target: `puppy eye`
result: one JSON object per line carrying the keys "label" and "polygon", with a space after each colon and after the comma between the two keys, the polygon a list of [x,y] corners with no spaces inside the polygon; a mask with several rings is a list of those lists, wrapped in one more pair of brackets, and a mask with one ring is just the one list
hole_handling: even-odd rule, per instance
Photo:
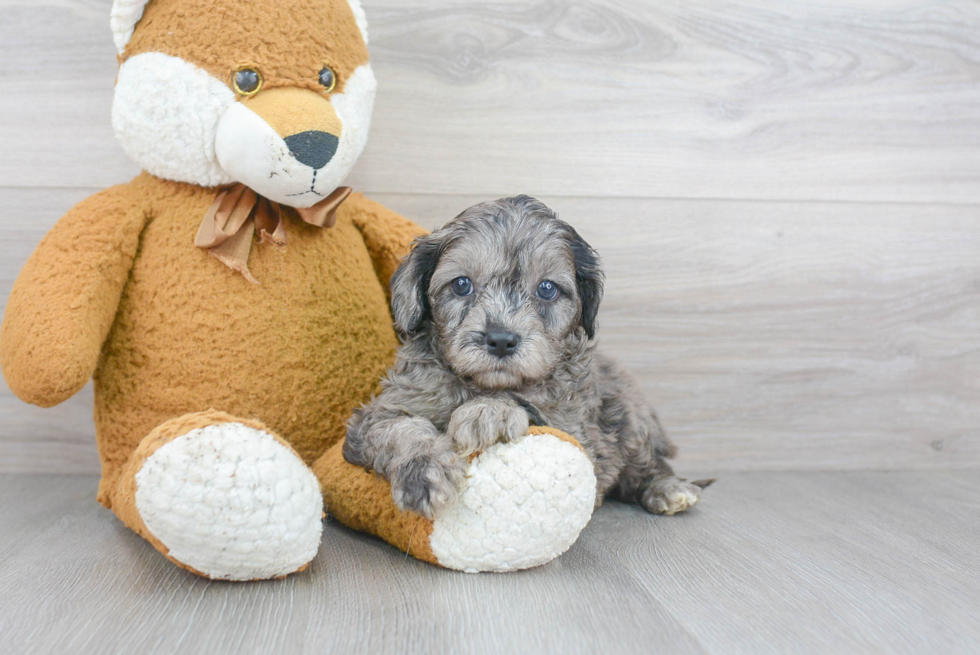
{"label": "puppy eye", "polygon": [[318,77],[319,83],[324,87],[326,92],[332,91],[336,85],[336,76],[333,70],[329,66],[326,66],[319,72]]}
{"label": "puppy eye", "polygon": [[558,288],[551,280],[545,280],[538,285],[537,292],[538,297],[544,300],[549,301],[554,300],[558,293]]}
{"label": "puppy eye", "polygon": [[242,68],[235,72],[233,79],[234,90],[240,95],[245,96],[251,96],[258,92],[261,88],[263,79],[259,71],[251,68]]}
{"label": "puppy eye", "polygon": [[458,277],[451,282],[452,291],[458,296],[469,296],[473,290],[473,286],[471,280],[467,277]]}

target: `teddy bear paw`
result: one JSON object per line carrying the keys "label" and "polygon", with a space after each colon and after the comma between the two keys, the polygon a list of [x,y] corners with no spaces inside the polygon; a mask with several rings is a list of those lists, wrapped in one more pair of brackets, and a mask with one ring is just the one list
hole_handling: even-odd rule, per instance
{"label": "teddy bear paw", "polygon": [[494,444],[475,458],[468,466],[465,485],[456,501],[446,506],[434,519],[430,543],[435,558],[441,566],[469,572],[521,570],[549,562],[567,550],[574,542],[591,517],[596,498],[596,479],[592,463],[581,449],[550,434],[532,434],[514,442]]}
{"label": "teddy bear paw", "polygon": [[302,569],[317,555],[322,529],[323,501],[316,477],[295,452],[265,431],[228,421],[193,430],[159,447],[147,458],[136,475],[136,508],[149,531],[164,544],[171,558],[212,579],[245,580],[277,578]]}

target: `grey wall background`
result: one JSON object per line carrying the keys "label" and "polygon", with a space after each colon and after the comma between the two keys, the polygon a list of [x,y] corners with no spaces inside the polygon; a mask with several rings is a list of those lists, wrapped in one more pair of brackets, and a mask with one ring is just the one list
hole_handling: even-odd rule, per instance
{"label": "grey wall background", "polygon": [[[608,296],[601,313],[601,340],[635,369],[681,450],[681,470],[976,468],[980,463],[980,5],[966,0],[824,0],[820,2],[588,1],[368,0],[371,46],[380,88],[371,141],[351,180],[353,186],[431,228],[476,201],[520,192],[537,195],[580,229],[606,259]],[[74,202],[138,173],[111,136],[110,110],[116,65],[108,24],[109,0],[0,0],[0,302],[4,303],[18,270],[44,233]],[[88,389],[58,408],[43,410],[22,404],[0,382],[0,472],[98,472]]]}

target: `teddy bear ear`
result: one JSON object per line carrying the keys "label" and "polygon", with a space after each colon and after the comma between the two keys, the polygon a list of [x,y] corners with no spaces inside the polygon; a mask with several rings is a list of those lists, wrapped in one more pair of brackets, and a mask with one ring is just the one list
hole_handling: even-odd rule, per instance
{"label": "teddy bear ear", "polygon": [[142,17],[145,6],[151,0],[114,0],[111,12],[110,24],[115,45],[119,54],[122,55],[135,30],[135,26]]}

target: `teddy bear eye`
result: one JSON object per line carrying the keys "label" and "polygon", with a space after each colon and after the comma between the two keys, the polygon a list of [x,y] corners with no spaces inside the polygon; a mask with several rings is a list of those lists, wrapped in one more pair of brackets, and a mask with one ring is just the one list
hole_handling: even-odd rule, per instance
{"label": "teddy bear eye", "polygon": [[320,84],[324,87],[326,92],[332,91],[336,85],[336,76],[333,70],[329,66],[325,66],[319,73],[318,77]]}
{"label": "teddy bear eye", "polygon": [[554,300],[558,293],[558,288],[551,280],[544,280],[538,285],[537,294],[541,299],[548,301]]}
{"label": "teddy bear eye", "polygon": [[473,286],[471,280],[467,277],[458,277],[452,281],[451,288],[455,295],[463,297],[464,296],[469,296],[473,290]]}
{"label": "teddy bear eye", "polygon": [[233,81],[235,91],[240,95],[247,96],[255,94],[260,90],[262,83],[262,76],[257,70],[250,68],[243,68],[236,71]]}

